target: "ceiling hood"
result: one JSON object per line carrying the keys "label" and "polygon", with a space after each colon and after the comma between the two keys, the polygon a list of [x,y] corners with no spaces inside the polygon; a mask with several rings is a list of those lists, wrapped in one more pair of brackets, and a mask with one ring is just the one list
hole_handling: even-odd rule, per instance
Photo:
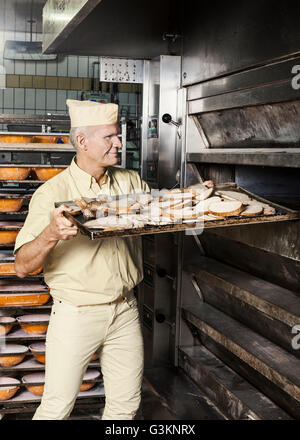
{"label": "ceiling hood", "polygon": [[42,41],[35,42],[25,41],[19,41],[7,40],[5,43],[3,55],[4,59],[13,60],[37,61],[48,60],[53,60],[57,58],[57,54],[42,54]]}
{"label": "ceiling hood", "polygon": [[152,0],[148,2],[137,0],[75,0],[71,1],[63,0],[48,0],[43,9],[43,52],[47,54],[56,53],[60,54],[91,55],[114,57],[123,57],[140,59],[151,58],[165,54],[174,54],[175,46],[180,42],[179,33],[173,16],[178,14],[177,0]]}

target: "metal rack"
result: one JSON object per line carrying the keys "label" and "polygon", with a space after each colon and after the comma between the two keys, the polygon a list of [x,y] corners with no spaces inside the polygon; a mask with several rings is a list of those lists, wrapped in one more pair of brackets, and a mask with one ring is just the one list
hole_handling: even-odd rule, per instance
{"label": "metal rack", "polygon": [[[50,167],[58,166],[62,168],[68,166],[74,154],[74,148],[68,143],[38,143],[34,142],[19,143],[0,142],[0,167],[31,167],[35,166]],[[31,393],[21,381],[20,388],[12,398],[0,402],[0,414],[34,412],[40,402],[41,397]],[[0,180],[0,192],[9,198],[17,193],[28,201],[37,188],[45,182],[32,179],[29,174],[28,180]],[[21,379],[25,372],[43,372],[46,366],[35,359],[33,354],[28,350],[22,362],[14,366],[0,367],[0,376],[7,376]],[[79,392],[74,408],[90,403],[94,407],[102,407],[104,400],[104,388],[101,376],[95,380],[85,380],[84,382],[95,382],[96,384],[93,388],[87,391]],[[28,346],[32,343],[45,341],[46,334],[35,335],[26,333],[16,322],[13,327],[7,335],[0,337],[0,354],[2,343],[22,344]],[[0,307],[0,316],[18,316],[29,313],[50,312],[52,304],[51,298],[45,305],[11,305]],[[34,115],[5,115],[1,114],[0,119],[2,123],[6,122],[28,124],[37,123],[50,124],[60,122],[65,123],[68,118],[32,117]],[[17,221],[23,223],[29,210],[24,204],[19,212],[0,212],[0,221],[5,222],[7,231],[13,229],[9,226],[9,222]],[[11,257],[0,257],[0,264],[4,262],[13,262],[12,252],[14,243],[1,245],[1,251],[7,254]],[[53,133],[13,133],[14,137],[30,135],[40,138],[49,139],[53,138]],[[44,283],[43,273],[21,279],[25,286],[29,286],[33,280]],[[7,276],[0,275],[0,281],[15,280],[19,281],[15,274]],[[88,368],[99,368],[99,361],[91,361]],[[17,292],[12,289],[5,289],[5,294],[10,295]],[[5,134],[7,138],[11,133],[4,131],[0,136]],[[24,289],[23,293],[30,293],[30,289]],[[40,293],[45,293],[47,289],[42,289]],[[33,293],[39,293],[35,289]],[[0,385],[0,389],[5,385]]]}

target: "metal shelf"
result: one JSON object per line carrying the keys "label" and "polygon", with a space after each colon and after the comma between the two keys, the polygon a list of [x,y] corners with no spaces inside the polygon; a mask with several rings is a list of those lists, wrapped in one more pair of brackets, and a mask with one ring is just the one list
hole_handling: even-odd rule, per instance
{"label": "metal shelf", "polygon": [[[77,152],[71,144],[65,144],[43,143],[16,143],[4,142],[0,142],[0,151],[35,151],[58,152]],[[38,167],[44,167],[44,165],[39,164]],[[13,165],[16,166],[18,165]]]}
{"label": "metal shelf", "polygon": [[266,166],[279,167],[300,168],[300,148],[220,148],[206,148],[208,149],[203,149],[196,153],[187,153],[186,156],[187,162],[208,163],[232,164],[241,165],[247,165]]}
{"label": "metal shelf", "polygon": [[[30,358],[26,359],[17,365],[13,366],[6,367],[2,366],[0,368],[0,372],[5,372],[5,373],[9,371],[11,372],[15,372],[20,373],[18,372],[27,370],[32,371],[44,371],[45,369],[45,364],[41,363],[36,360],[31,352],[29,352],[27,356]],[[88,368],[99,368],[99,359],[88,364]]]}
{"label": "metal shelf", "polygon": [[[42,396],[37,396],[33,394],[29,391],[24,389],[25,390],[19,390],[15,396],[8,400],[1,401],[0,404],[0,412],[1,410],[1,405],[6,404],[4,405],[8,405],[16,403],[29,403],[40,402]],[[87,398],[92,397],[105,397],[104,389],[104,385],[102,383],[98,385],[87,391],[83,391],[78,393],[77,399]]]}
{"label": "metal shelf", "polygon": [[[32,371],[44,371],[45,369],[45,364],[43,364],[39,362],[33,357],[32,353],[29,354],[32,355],[32,358],[23,361],[19,364],[14,366],[6,367],[1,366],[0,369],[1,372],[8,372],[6,371],[14,372],[18,372],[27,370]],[[92,361],[89,365],[88,363],[88,368],[99,368],[99,361]]]}
{"label": "metal shelf", "polygon": [[[24,309],[28,310],[33,309],[37,310],[41,309],[45,310],[49,309],[50,310],[52,306],[52,302],[51,304],[39,305],[14,305],[2,307],[0,307],[0,310],[7,310],[9,314],[10,313],[14,310],[17,309]],[[8,337],[10,333],[4,337]],[[1,336],[0,339],[1,341]],[[26,291],[25,293],[27,293]]]}
{"label": "metal shelf", "polygon": [[4,337],[0,337],[0,342],[2,338],[6,340],[8,342],[16,341],[17,339],[20,343],[23,341],[27,340],[38,341],[45,340],[46,334],[37,335],[31,334],[26,333],[22,328],[18,328],[15,330],[13,330],[8,334]]}

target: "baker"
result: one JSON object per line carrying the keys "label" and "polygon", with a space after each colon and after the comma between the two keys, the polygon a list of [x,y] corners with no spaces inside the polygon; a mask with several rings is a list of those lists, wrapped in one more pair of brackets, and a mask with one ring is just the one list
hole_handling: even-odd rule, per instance
{"label": "baker", "polygon": [[32,196],[27,217],[15,243],[15,271],[21,279],[43,265],[45,281],[50,288],[53,304],[46,339],[45,387],[41,402],[32,419],[67,419],[72,410],[85,372],[93,354],[98,351],[104,383],[106,401],[102,419],[120,420],[134,418],[140,404],[143,372],[143,341],[137,305],[132,289],[143,279],[141,238],[137,237],[91,240],[78,232],[78,228],[62,215],[67,206],[55,208],[54,203],[86,197],[94,198],[100,193],[111,195],[127,194],[137,191],[150,191],[148,186],[135,171],[114,167],[118,161],[118,149],[122,147],[119,137],[118,108],[117,104],[104,104],[88,101],[67,100],[71,122],[70,141],[78,152],[68,168],[39,187]]}

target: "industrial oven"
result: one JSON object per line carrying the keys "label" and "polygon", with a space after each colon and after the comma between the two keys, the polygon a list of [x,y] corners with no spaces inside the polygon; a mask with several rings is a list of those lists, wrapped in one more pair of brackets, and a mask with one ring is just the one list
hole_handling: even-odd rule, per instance
{"label": "industrial oven", "polygon": [[[182,411],[175,396],[179,393],[196,393],[193,398],[203,407],[202,397],[188,382],[183,385],[177,376],[178,371],[184,371],[227,419],[262,419],[299,418],[299,403],[297,394],[299,363],[299,351],[293,341],[299,325],[299,220],[292,220],[293,213],[299,212],[300,177],[299,172],[299,92],[292,87],[292,69],[300,60],[296,58],[271,63],[224,77],[182,87],[181,68],[182,58],[174,56],[161,56],[159,60],[145,61],[144,94],[144,133],[143,177],[157,188],[185,187],[211,178],[217,186],[226,182],[228,189],[242,188],[276,208],[278,214],[268,218],[266,224],[260,216],[233,224],[229,221],[215,225],[205,225],[203,229],[143,238],[145,276],[141,292],[141,309],[146,347],[146,376],[151,384],[164,395],[175,412]],[[198,416],[217,418],[221,416],[212,408],[203,413],[198,408]],[[158,122],[157,138],[153,138],[149,129],[154,119]],[[179,368],[177,372],[169,369],[170,364]],[[282,216],[278,215],[282,207]]]}
{"label": "industrial oven", "polygon": [[[143,59],[143,97],[141,175],[154,188],[183,187],[209,179],[228,188],[240,188],[274,207],[276,213],[268,218],[256,217],[245,220],[227,221],[186,232],[145,235],[143,239],[144,280],[137,290],[145,345],[145,379],[179,418],[212,419],[300,419],[300,351],[299,346],[300,304],[299,287],[300,275],[299,220],[300,200],[299,147],[300,129],[300,36],[297,19],[300,11],[299,3],[290,0],[281,5],[270,1],[228,3],[217,6],[210,2],[152,1],[150,8],[143,8],[137,0],[127,2],[102,0],[70,3],[62,1],[58,5],[48,1],[44,10],[44,53],[66,53]],[[104,26],[99,30],[97,25],[100,19]],[[54,21],[59,11],[60,21]]]}

